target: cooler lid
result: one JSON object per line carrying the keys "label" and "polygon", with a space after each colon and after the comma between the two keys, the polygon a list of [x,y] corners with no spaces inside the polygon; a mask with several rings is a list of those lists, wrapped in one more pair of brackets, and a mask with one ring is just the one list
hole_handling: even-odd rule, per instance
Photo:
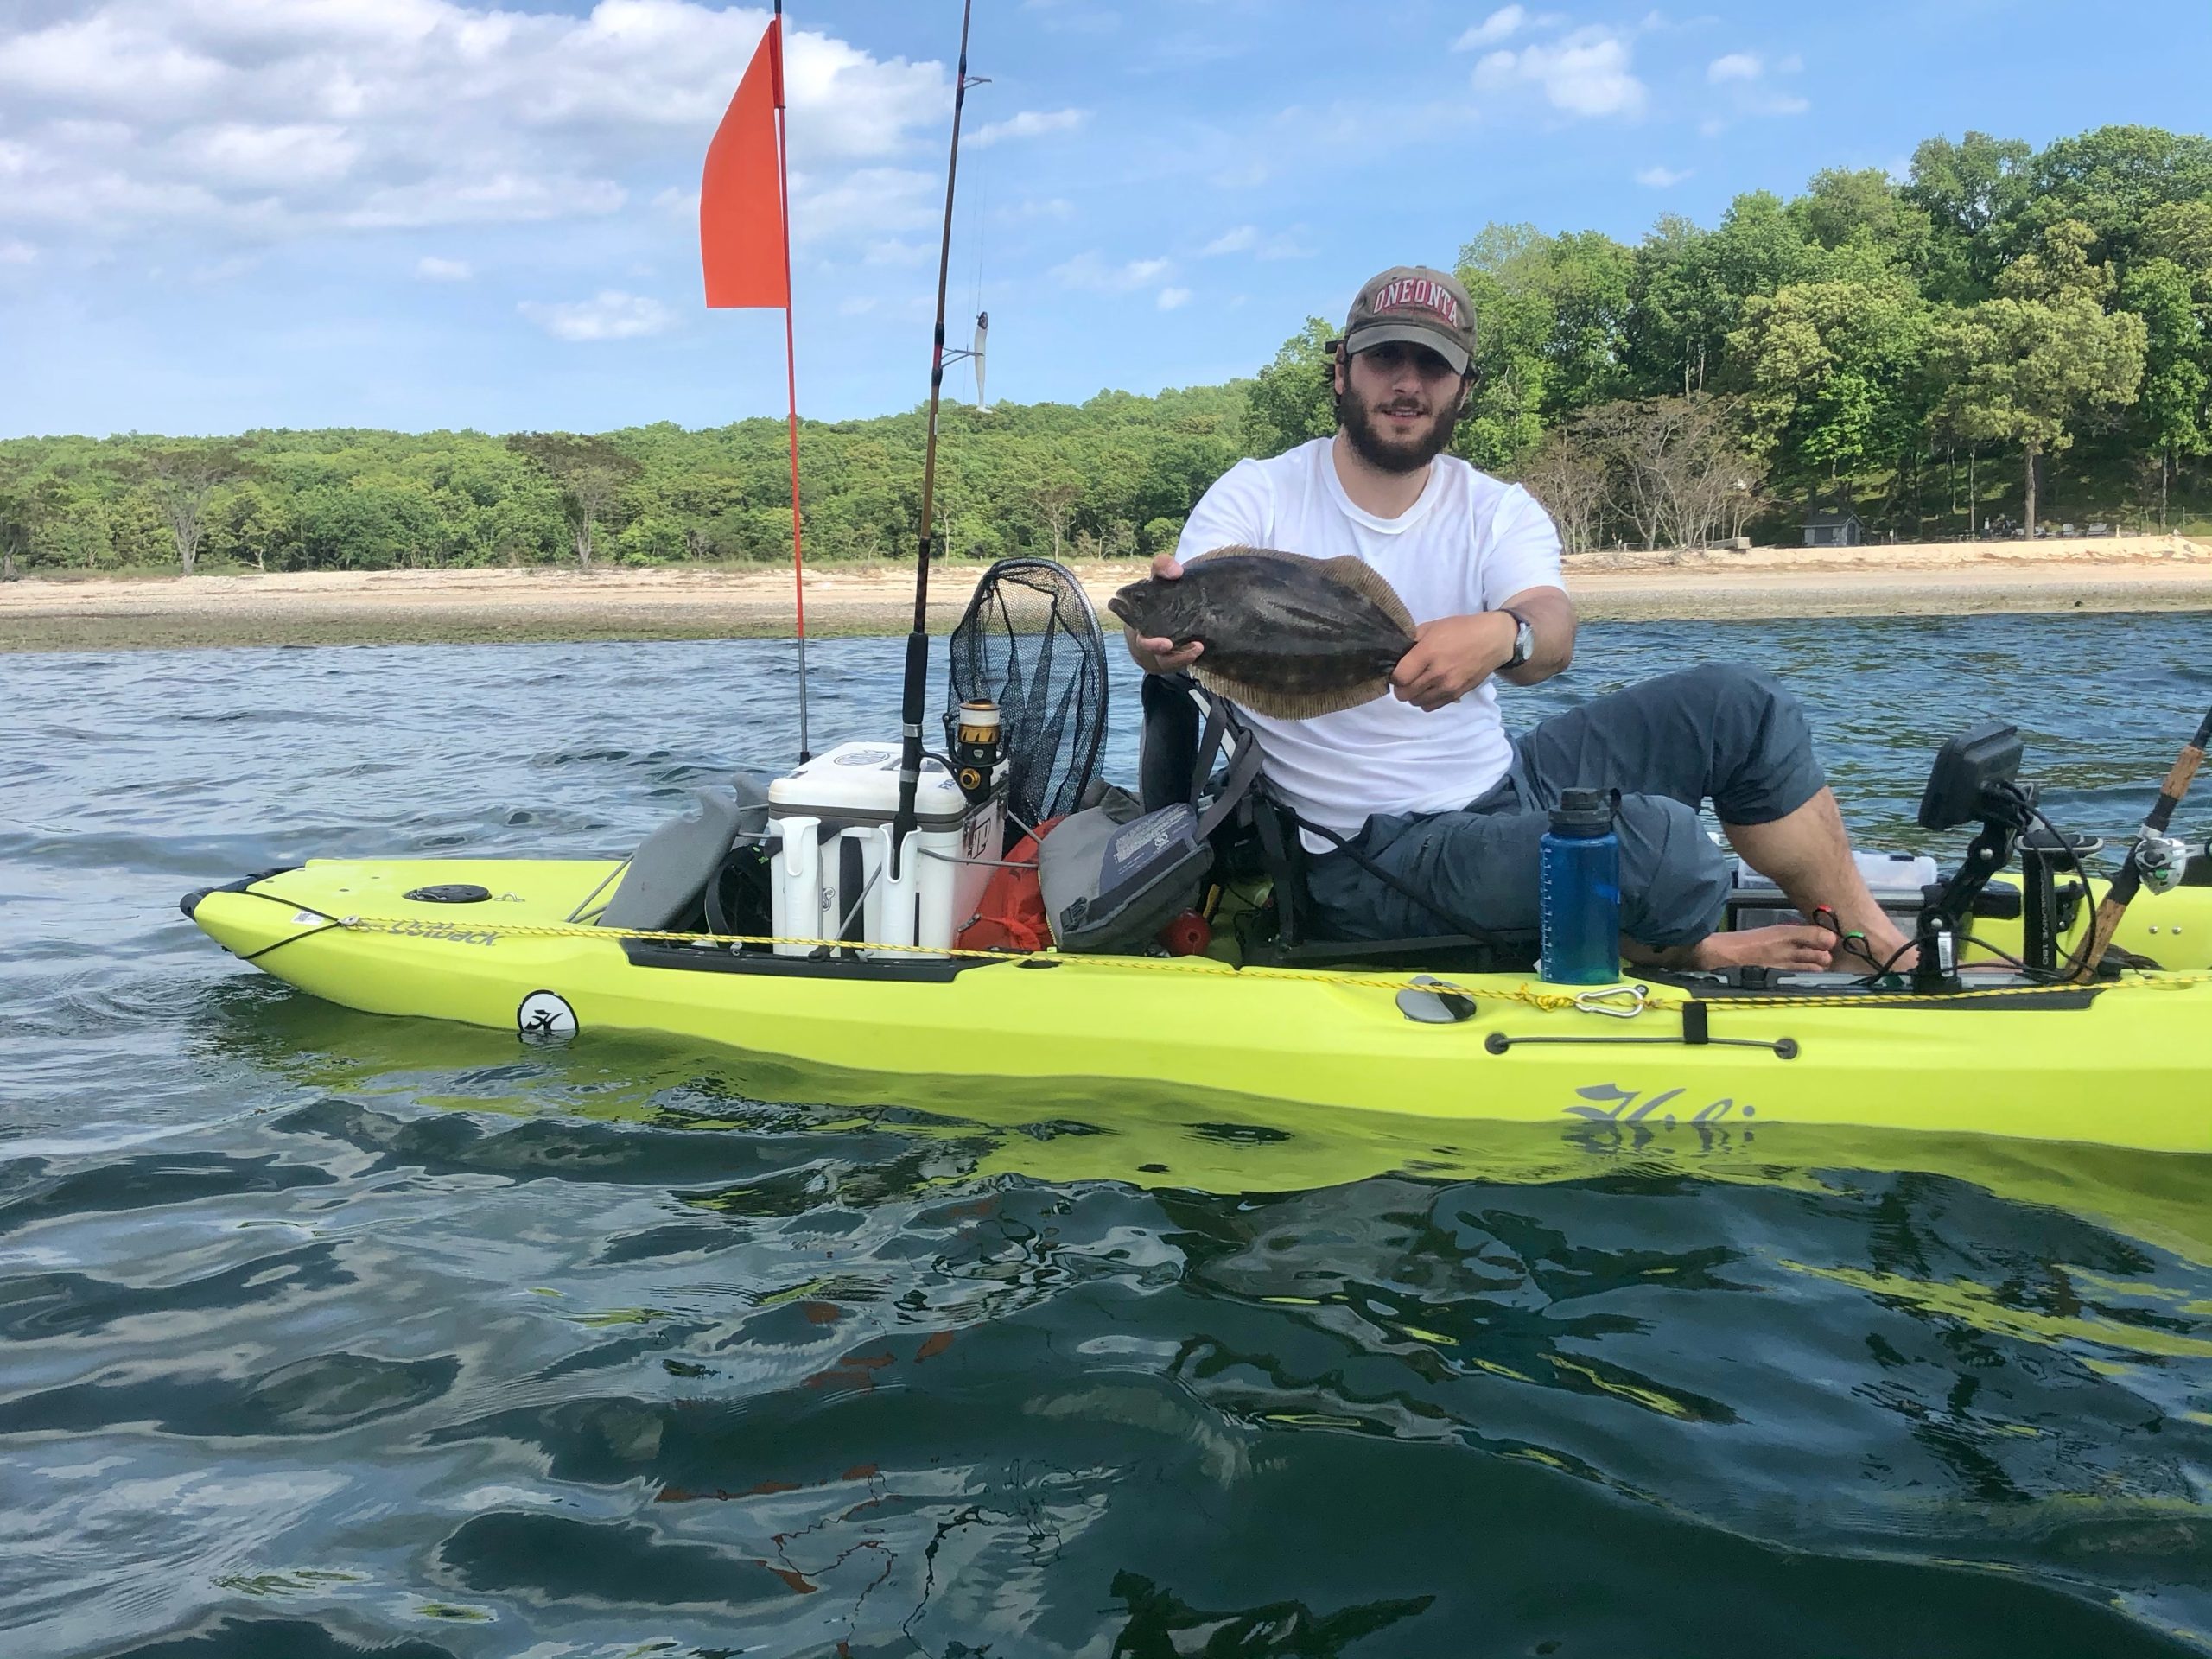
{"label": "cooler lid", "polygon": [[[817,814],[890,818],[898,807],[899,746],[870,741],[848,741],[823,753],[768,785],[771,810],[777,814]],[[969,806],[952,776],[939,761],[925,757],[916,792],[916,810],[918,822],[934,828],[959,823]]]}

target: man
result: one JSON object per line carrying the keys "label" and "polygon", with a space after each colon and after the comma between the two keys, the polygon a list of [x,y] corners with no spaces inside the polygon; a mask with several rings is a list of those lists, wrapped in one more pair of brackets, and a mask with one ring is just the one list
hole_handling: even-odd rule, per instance
{"label": "man", "polygon": [[[1472,929],[1527,936],[1538,926],[1538,844],[1562,789],[1619,789],[1624,947],[1633,959],[1659,966],[1826,968],[1846,939],[1855,967],[1911,953],[1857,872],[1837,804],[1812,753],[1807,721],[1794,697],[1765,675],[1722,664],[1673,673],[1587,702],[1509,741],[1498,713],[1495,680],[1532,685],[1568,665],[1577,628],[1554,525],[1531,496],[1444,454],[1473,385],[1474,318],[1466,293],[1453,278],[1427,268],[1397,267],[1369,281],[1354,300],[1332,368],[1339,429],[1270,460],[1244,460],[1210,488],[1187,520],[1176,555],[1155,557],[1154,575],[1179,576],[1182,558],[1232,544],[1279,548],[1316,557],[1355,555],[1389,579],[1415,619],[1415,645],[1395,666],[1390,697],[1308,721],[1281,721],[1247,712],[1272,790],[1304,819],[1344,840],[1341,851],[1309,836],[1311,901],[1320,929],[1338,938],[1389,938]],[[1835,923],[1716,932],[1732,879],[1730,861],[1701,828],[1697,809],[1709,799],[1735,849],[1810,917],[1825,906]],[[1176,672],[1195,663],[1203,646],[1128,632],[1131,654],[1149,672]]]}

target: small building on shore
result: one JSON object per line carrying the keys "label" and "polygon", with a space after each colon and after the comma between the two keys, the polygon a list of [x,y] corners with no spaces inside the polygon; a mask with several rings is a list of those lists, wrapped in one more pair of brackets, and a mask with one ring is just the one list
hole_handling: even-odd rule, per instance
{"label": "small building on shore", "polygon": [[1864,524],[1851,507],[1836,508],[1816,508],[1810,512],[1805,523],[1805,543],[1808,547],[1860,545],[1865,540]]}

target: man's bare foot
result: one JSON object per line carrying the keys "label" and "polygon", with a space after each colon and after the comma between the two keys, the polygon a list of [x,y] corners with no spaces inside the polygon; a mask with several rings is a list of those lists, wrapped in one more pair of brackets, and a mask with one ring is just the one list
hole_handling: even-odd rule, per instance
{"label": "man's bare foot", "polygon": [[1713,933],[1689,947],[1691,966],[1705,969],[1719,969],[1744,966],[1761,966],[1809,971],[1823,970],[1829,968],[1838,938],[1833,931],[1814,926],[1792,924]]}

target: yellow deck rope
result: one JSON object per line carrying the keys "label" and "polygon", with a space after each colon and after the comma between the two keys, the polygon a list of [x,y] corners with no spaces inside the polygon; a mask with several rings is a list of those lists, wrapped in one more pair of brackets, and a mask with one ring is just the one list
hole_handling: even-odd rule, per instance
{"label": "yellow deck rope", "polygon": [[[623,939],[714,946],[790,946],[1018,963],[1034,961],[1095,969],[1166,972],[1239,979],[1276,979],[1399,992],[1414,983],[1416,970],[1391,975],[1231,964],[1203,957],[1162,957],[969,950],[791,936],[738,935],[662,930],[615,929],[582,924],[512,924],[491,920],[442,925],[416,918],[333,917],[334,924],[351,931],[390,933],[436,941],[439,932],[416,930],[449,925],[456,931],[524,938],[591,939],[611,944]],[[2074,988],[2064,985],[1991,987],[1934,994],[1885,992],[1878,995],[1778,995],[1770,1001],[1736,996],[1705,1000],[1686,995],[1663,998],[1646,986],[1645,1010],[1678,1010],[1692,1001],[1767,1009],[1939,1004],[2048,995]],[[1467,996],[1556,1011],[1575,1009],[1583,993],[1543,989],[1527,984],[1510,990],[1480,987],[1438,974],[1431,988],[1448,989]],[[2162,974],[2121,978],[2086,988],[2103,993],[2124,989],[2178,989],[2212,982],[2212,974]]]}

